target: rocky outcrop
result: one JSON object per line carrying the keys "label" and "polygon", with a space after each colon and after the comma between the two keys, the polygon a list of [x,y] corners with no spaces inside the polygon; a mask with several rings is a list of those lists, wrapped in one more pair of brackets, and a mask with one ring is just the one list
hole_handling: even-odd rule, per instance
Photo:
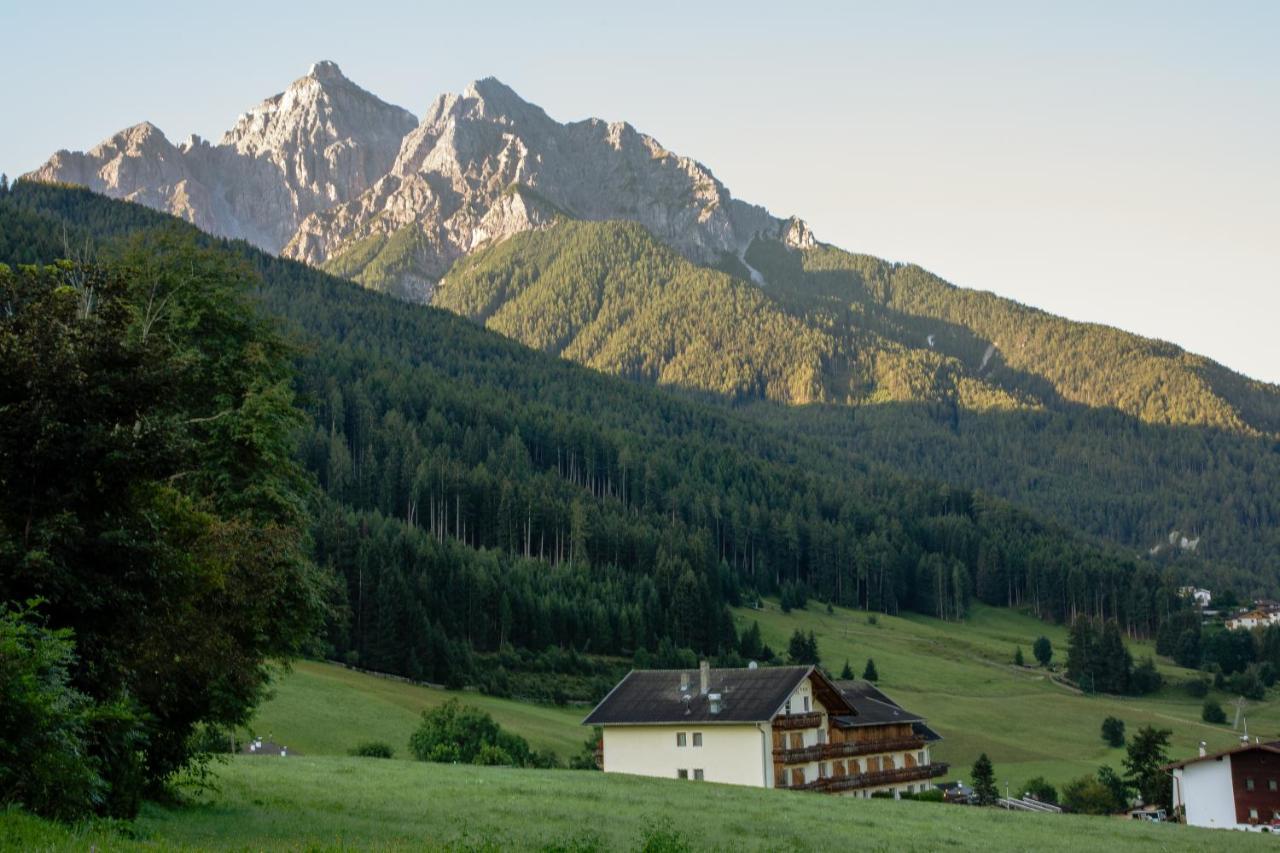
{"label": "rocky outcrop", "polygon": [[753,238],[765,235],[801,249],[814,244],[811,233],[800,220],[781,221],[762,208],[735,199],[704,165],[669,151],[628,124],[594,119],[562,124],[494,78],[477,81],[461,93],[438,96],[418,123],[410,113],[383,102],[345,78],[335,64],[322,61],[284,91],[244,113],[216,145],[196,138],[175,147],[150,123],[129,128],[86,153],[59,152],[28,178],[75,183],[179,215],[215,234],[248,240],[259,247],[335,271],[371,286],[423,299],[459,256],[517,233],[546,226],[558,217],[634,220],[695,262],[718,264],[728,255],[740,256]]}
{"label": "rocky outcrop", "polygon": [[404,136],[418,124],[410,112],[385,103],[348,80],[333,62],[321,62],[282,92],[244,113],[216,146],[196,137],[174,147],[157,128],[146,122],[121,132],[85,154],[60,151],[28,178],[79,184],[111,196],[136,201],[180,216],[217,235],[245,239],[268,251],[279,252],[295,233],[300,222],[311,213],[360,195],[391,167]]}

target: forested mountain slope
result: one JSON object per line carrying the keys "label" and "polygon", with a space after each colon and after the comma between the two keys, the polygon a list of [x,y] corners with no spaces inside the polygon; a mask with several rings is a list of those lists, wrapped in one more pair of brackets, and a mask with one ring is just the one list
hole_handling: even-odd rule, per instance
{"label": "forested mountain slope", "polygon": [[[434,302],[523,342],[617,375],[716,393],[763,420],[917,475],[990,490],[1070,524],[1165,560],[1178,556],[1194,574],[1198,555],[1236,562],[1271,589],[1280,570],[1280,392],[1174,347],[1103,326],[1075,323],[987,294],[953,287],[915,266],[889,263],[823,245],[795,249],[773,240],[754,240],[738,273],[697,267],[631,224],[567,222],[522,235],[460,261],[437,289]],[[760,402],[823,404],[787,408]],[[752,271],[764,278],[763,286],[749,281]]]}
{"label": "forested mountain slope", "polygon": [[[727,605],[794,584],[841,603],[891,611],[910,609],[954,619],[973,596],[995,603],[1023,602],[1048,619],[1084,612],[1118,618],[1137,634],[1149,634],[1180,605],[1172,590],[1187,579],[1176,565],[1165,570],[979,493],[897,475],[846,450],[668,391],[603,375],[534,351],[445,312],[406,304],[236,243],[211,239],[168,217],[78,190],[21,183],[0,197],[0,261],[30,262],[82,251],[110,253],[112,240],[147,228],[175,231],[218,251],[237,254],[262,274],[262,307],[295,331],[299,345],[297,384],[312,418],[298,450],[324,492],[314,510],[315,557],[344,579],[329,633],[330,651],[382,669],[442,680],[472,678],[478,668],[518,664],[504,648],[536,653],[555,648],[628,655],[642,648],[668,655],[677,647],[733,655],[736,641]],[[1222,583],[1246,581],[1220,566]]]}

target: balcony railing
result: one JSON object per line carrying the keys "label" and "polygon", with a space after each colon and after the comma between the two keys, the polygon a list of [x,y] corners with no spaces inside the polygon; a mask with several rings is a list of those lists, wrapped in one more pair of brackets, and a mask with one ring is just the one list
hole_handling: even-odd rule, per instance
{"label": "balcony railing", "polygon": [[839,742],[815,745],[799,748],[774,748],[773,753],[774,760],[786,764],[793,764],[889,752],[915,751],[923,747],[924,741],[920,738],[907,738],[903,739],[856,742]]}
{"label": "balcony railing", "polygon": [[948,763],[934,763],[929,765],[869,773],[853,774],[840,777],[825,777],[799,784],[781,785],[777,787],[792,790],[831,792],[858,789],[876,786],[911,782],[928,779],[946,774],[949,769]]}
{"label": "balcony railing", "polygon": [[822,722],[822,715],[818,712],[809,712],[805,713],[780,715],[773,719],[773,728],[779,730],[814,728],[821,726]]}

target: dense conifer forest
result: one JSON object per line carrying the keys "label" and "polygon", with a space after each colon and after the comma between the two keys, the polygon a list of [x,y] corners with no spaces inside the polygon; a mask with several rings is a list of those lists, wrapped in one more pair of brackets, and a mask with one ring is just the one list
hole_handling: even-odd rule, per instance
{"label": "dense conifer forest", "polygon": [[[1186,605],[1173,592],[1187,577],[1186,565],[1149,560],[988,495],[928,477],[908,477],[864,456],[855,442],[842,444],[675,390],[618,379],[537,352],[443,310],[407,304],[239,244],[215,240],[172,218],[80,190],[19,182],[0,198],[0,261],[12,264],[113,258],[119,238],[140,232],[164,233],[170,241],[206,246],[253,272],[258,303],[296,347],[294,388],[307,417],[297,432],[297,456],[318,487],[309,512],[313,560],[336,575],[322,654],[413,677],[456,683],[490,678],[495,667],[530,665],[530,655],[556,654],[572,670],[574,655],[676,655],[681,647],[733,660],[740,649],[728,608],[780,591],[886,612],[908,610],[951,619],[963,617],[970,600],[1028,606],[1045,619],[1109,618],[1133,635],[1150,636]],[[1202,561],[1196,570],[1228,577],[1228,569]],[[160,253],[156,264],[179,263],[183,255]],[[1237,580],[1261,585],[1260,574]]]}

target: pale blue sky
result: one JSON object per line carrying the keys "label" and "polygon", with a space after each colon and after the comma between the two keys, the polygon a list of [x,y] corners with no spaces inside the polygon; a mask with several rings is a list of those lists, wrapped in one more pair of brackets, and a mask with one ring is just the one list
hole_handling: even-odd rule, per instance
{"label": "pale blue sky", "polygon": [[594,115],[629,121],[670,148],[705,162],[740,197],[807,218],[819,238],[853,250],[920,263],[957,284],[990,290],[1076,319],[1104,322],[1177,343],[1260,379],[1280,380],[1280,2],[1147,2],[641,3],[615,13],[602,3],[408,3],[348,2],[173,4],[131,2],[36,4],[0,0],[0,169],[12,175],[32,169],[58,148],[86,149],[120,128],[148,118],[177,142],[193,131],[215,140],[242,110],[289,84],[319,58],[333,59],[362,86],[420,115],[436,94],[493,74],[562,121]]}

